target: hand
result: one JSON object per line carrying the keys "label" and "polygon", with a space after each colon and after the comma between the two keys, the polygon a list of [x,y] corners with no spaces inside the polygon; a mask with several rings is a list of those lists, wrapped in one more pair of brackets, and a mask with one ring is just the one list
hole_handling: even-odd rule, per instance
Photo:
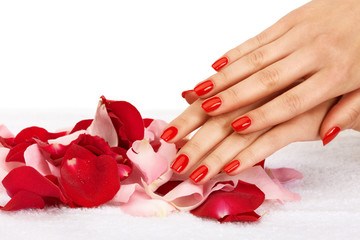
{"label": "hand", "polygon": [[259,107],[238,115],[232,125],[235,130],[243,134],[247,134],[268,128],[286,121],[317,106],[318,104],[353,91],[360,87],[360,2],[356,0],[314,0],[287,15],[272,26],[253,38],[226,53],[213,66],[219,72],[196,86],[194,90],[201,98],[207,100],[200,106],[211,116],[218,116],[255,102],[277,91],[284,89],[297,80],[301,78],[305,79],[302,83],[289,89],[279,96]]}
{"label": "hand", "polygon": [[[229,124],[235,115],[241,114],[257,107],[264,102],[258,102],[243,108],[224,114],[214,117],[207,116],[203,111],[199,110],[202,100],[198,99],[193,103],[178,117],[169,124],[169,126],[162,136],[163,139],[169,142],[176,142],[184,137],[190,132],[201,126],[201,127],[195,134],[179,151],[175,160],[171,166],[173,170],[179,173],[190,173],[190,178],[196,183],[203,183],[209,180],[223,169],[227,173],[232,175],[240,172],[247,168],[252,166],[259,162],[281,148],[292,142],[299,141],[315,140],[320,138],[319,133],[320,125],[325,115],[334,103],[335,99],[326,102],[288,121],[271,128],[247,134],[236,134]],[[194,93],[189,92],[185,97],[189,103],[195,100]],[[262,101],[269,101],[272,97]],[[360,97],[358,101],[360,106]]]}

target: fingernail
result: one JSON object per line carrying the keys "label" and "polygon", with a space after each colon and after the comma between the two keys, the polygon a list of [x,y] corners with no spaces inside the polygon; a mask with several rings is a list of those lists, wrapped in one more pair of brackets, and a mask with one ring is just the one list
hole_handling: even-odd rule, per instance
{"label": "fingernail", "polygon": [[210,80],[206,80],[208,81],[205,81],[197,85],[194,89],[195,93],[199,96],[201,96],[209,92],[213,89],[214,85],[212,81]]}
{"label": "fingernail", "polygon": [[340,128],[336,126],[336,127],[331,128],[325,135],[323,139],[322,138],[323,146],[327,145],[330,141],[331,141],[337,136],[341,129]]}
{"label": "fingernail", "polygon": [[204,165],[203,165],[199,167],[189,176],[192,181],[196,183],[197,183],[203,179],[206,175],[208,172],[208,168]]}
{"label": "fingernail", "polygon": [[237,160],[235,160],[231,162],[222,169],[228,174],[232,172],[240,166],[240,162]]}
{"label": "fingernail", "polygon": [[222,103],[220,98],[218,97],[215,97],[211,98],[207,100],[202,103],[202,108],[205,110],[203,111],[209,112],[213,111],[220,107],[221,103]]}
{"label": "fingernail", "polygon": [[178,132],[178,129],[177,128],[172,126],[172,127],[167,128],[163,133],[161,136],[162,139],[167,142],[174,138]]}
{"label": "fingernail", "polygon": [[184,99],[185,98],[187,94],[194,91],[195,90],[185,90],[187,91],[183,91],[181,95]]}
{"label": "fingernail", "polygon": [[228,59],[225,57],[223,57],[219,59],[212,64],[212,68],[216,71],[218,71],[222,68],[228,63]]}
{"label": "fingernail", "polygon": [[171,166],[172,169],[178,173],[180,173],[187,165],[189,161],[189,159],[186,155],[182,154],[178,156]]}
{"label": "fingernail", "polygon": [[251,119],[249,117],[245,116],[243,117],[242,117],[236,120],[231,124],[233,129],[238,132],[242,131],[249,127],[251,124]]}

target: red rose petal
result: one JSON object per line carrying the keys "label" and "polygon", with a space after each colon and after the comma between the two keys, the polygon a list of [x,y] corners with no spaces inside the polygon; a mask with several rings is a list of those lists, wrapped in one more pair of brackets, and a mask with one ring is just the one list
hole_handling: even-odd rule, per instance
{"label": "red rose petal", "polygon": [[91,124],[93,120],[94,119],[87,119],[85,120],[79,121],[70,132],[69,134],[71,134],[77,131],[82,130],[86,130]]}
{"label": "red rose petal", "polygon": [[6,138],[0,137],[0,144],[5,147],[8,148],[10,148],[14,146],[15,145],[14,140],[14,138]]}
{"label": "red rose petal", "polygon": [[11,197],[15,196],[18,192],[22,191],[26,191],[34,193],[44,198],[55,198],[59,199],[66,204],[67,201],[64,196],[61,192],[58,186],[57,186],[51,181],[43,176],[37,171],[33,168],[28,166],[23,166],[14,169],[8,173],[8,175],[3,179],[2,184],[6,189],[9,196]]}
{"label": "red rose petal", "polygon": [[32,145],[32,143],[24,142],[23,143],[17,144],[15,147],[11,148],[7,156],[5,161],[8,162],[18,162],[25,163],[24,154],[25,150],[31,145]]}
{"label": "red rose petal", "polygon": [[29,142],[33,143],[34,142],[34,138],[38,139],[42,141],[46,141],[50,139],[54,139],[59,137],[64,136],[68,133],[67,132],[51,133],[49,133],[46,129],[34,126],[33,127],[29,127],[24,129],[15,136],[14,142],[15,144],[19,144],[25,142]]}
{"label": "red rose petal", "polygon": [[19,192],[15,194],[9,202],[3,207],[0,206],[0,209],[4,211],[14,211],[24,209],[31,209],[29,208],[36,209],[43,209],[45,205],[45,203],[42,197],[35,193],[27,191],[19,191]]}
{"label": "red rose petal", "polygon": [[222,219],[219,219],[219,222],[253,222],[259,220],[259,219],[261,216],[254,212],[246,212],[248,213],[244,213],[236,215],[230,215],[226,216]]}
{"label": "red rose petal", "polygon": [[145,129],[146,128],[150,126],[150,125],[154,120],[155,119],[145,118],[143,119],[144,125]]}
{"label": "red rose petal", "polygon": [[[69,145],[65,145],[57,143],[51,144],[35,139],[36,142],[39,147],[44,151],[49,154],[50,158],[53,160],[59,159],[59,158],[63,157],[67,150]],[[55,164],[52,160],[52,162],[56,167],[58,164],[59,163]]]}
{"label": "red rose petal", "polygon": [[117,164],[119,176],[120,177],[120,181],[122,181],[129,177],[130,173],[131,175],[132,169],[132,168],[126,165],[122,164]]}
{"label": "red rose petal", "polygon": [[66,153],[60,170],[61,176],[61,183],[68,196],[78,205],[86,207],[93,207],[105,203],[113,198],[119,189],[120,188],[120,184],[117,164],[114,158],[106,155],[96,156],[88,150],[75,144],[72,144]]}
{"label": "red rose petal", "polygon": [[265,194],[258,188],[255,185],[239,181],[237,185],[233,191],[229,192],[221,191],[221,190],[211,193],[208,197],[205,202],[195,209],[190,212],[195,215],[200,216],[208,217],[217,219],[220,221],[226,221],[226,217],[231,216],[228,220],[232,219],[241,218],[240,215],[245,213],[252,212],[262,204],[265,199]]}
{"label": "red rose petal", "polygon": [[261,166],[264,170],[265,159],[263,160],[260,162],[259,162],[253,166]]}
{"label": "red rose petal", "polygon": [[[112,112],[121,122],[124,127],[122,129],[125,133],[128,139],[132,142],[138,140],[142,140],[144,137],[144,123],[140,113],[133,105],[125,101],[115,101],[107,100],[103,95],[101,98],[107,109],[109,113]],[[115,124],[114,125],[116,128]]]}

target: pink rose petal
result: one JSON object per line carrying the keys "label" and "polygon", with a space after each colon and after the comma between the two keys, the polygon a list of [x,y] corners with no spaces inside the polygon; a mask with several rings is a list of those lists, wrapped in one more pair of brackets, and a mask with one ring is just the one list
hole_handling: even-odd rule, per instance
{"label": "pink rose petal", "polygon": [[0,125],[0,137],[5,138],[13,138],[14,136],[14,135],[5,125],[1,124]]}
{"label": "pink rose petal", "polygon": [[26,165],[32,167],[37,170],[40,174],[44,175],[44,176],[52,174],[50,170],[49,165],[45,158],[41,152],[37,144],[33,144],[26,149],[24,153],[24,157]]}
{"label": "pink rose petal", "polygon": [[146,194],[142,192],[136,191],[131,197],[131,199],[126,203],[119,206],[122,210],[122,211],[133,216],[151,217],[154,216],[161,217],[166,216],[170,213],[177,210],[173,207],[173,206],[166,202],[162,200],[156,199],[152,199]]}
{"label": "pink rose petal", "polygon": [[127,155],[132,162],[142,173],[147,184],[150,184],[168,170],[168,161],[164,157],[159,154],[155,153],[152,147],[147,140],[143,140],[134,142],[131,149],[128,150]]}
{"label": "pink rose petal", "polygon": [[113,147],[118,146],[118,138],[117,133],[111,120],[106,109],[106,106],[100,102],[97,109],[94,120],[93,121],[87,130],[87,133],[94,136],[98,136],[102,138],[108,143],[110,147]]}
{"label": "pink rose petal", "polygon": [[303,177],[303,175],[298,171],[294,169],[288,168],[278,168],[276,169],[268,169],[269,172],[270,170],[270,177],[274,176],[273,177],[279,180],[280,183],[282,184],[290,182],[304,178]]}

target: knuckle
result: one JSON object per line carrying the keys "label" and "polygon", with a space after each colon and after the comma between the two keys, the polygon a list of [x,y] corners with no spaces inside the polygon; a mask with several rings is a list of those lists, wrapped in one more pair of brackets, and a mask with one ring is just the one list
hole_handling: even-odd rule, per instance
{"label": "knuckle", "polygon": [[248,147],[248,148],[244,150],[241,154],[239,158],[242,163],[246,163],[246,165],[251,166],[255,164],[256,162],[256,155],[255,151],[252,147]]}
{"label": "knuckle", "polygon": [[207,158],[205,164],[206,165],[212,168],[220,167],[218,166],[222,164],[223,164],[224,160],[224,158],[221,154],[214,152],[210,154]]}
{"label": "knuckle", "polygon": [[247,59],[248,59],[249,64],[255,67],[256,68],[257,68],[263,65],[264,59],[264,53],[262,51],[258,50],[255,51],[249,54]]}
{"label": "knuckle", "polygon": [[266,43],[267,36],[267,32],[265,31],[262,32],[254,37],[255,42],[256,40],[256,45],[259,46],[261,46]]}
{"label": "knuckle", "polygon": [[230,124],[231,120],[227,117],[224,115],[219,115],[214,117],[213,117],[208,120],[207,124],[209,124],[210,128],[216,129],[220,128],[221,129],[229,128],[230,130]]}
{"label": "knuckle", "polygon": [[299,110],[301,110],[303,105],[302,100],[297,94],[293,93],[285,93],[281,99],[282,99],[283,103],[282,103],[289,112],[293,115],[297,115]]}
{"label": "knuckle", "polygon": [[225,71],[220,71],[214,75],[213,76],[212,78],[217,82],[224,84],[225,84],[230,81],[228,80],[230,79],[227,72]]}
{"label": "knuckle", "polygon": [[201,149],[201,145],[200,143],[193,140],[190,140],[190,141],[186,143],[186,145],[182,148],[186,148],[183,150],[186,152],[196,153],[196,154],[200,153],[202,148]]}
{"label": "knuckle", "polygon": [[264,86],[266,90],[267,89],[272,89],[276,88],[280,80],[280,74],[278,70],[279,69],[273,68],[267,68],[269,69],[265,69],[259,72],[259,80],[260,84]]}
{"label": "knuckle", "polygon": [[180,126],[191,126],[192,124],[190,118],[187,116],[186,116],[181,115],[177,117],[172,123],[173,125]]}
{"label": "knuckle", "polygon": [[236,87],[236,86],[232,87],[229,87],[231,88],[227,89],[225,93],[226,93],[226,98],[230,99],[229,100],[229,103],[233,103],[232,104],[240,102],[240,93],[239,93],[237,88]]}
{"label": "knuckle", "polygon": [[360,115],[360,109],[358,109],[354,107],[349,107],[347,110],[346,115],[345,115],[349,125],[352,127],[353,126],[356,124],[358,119]]}

